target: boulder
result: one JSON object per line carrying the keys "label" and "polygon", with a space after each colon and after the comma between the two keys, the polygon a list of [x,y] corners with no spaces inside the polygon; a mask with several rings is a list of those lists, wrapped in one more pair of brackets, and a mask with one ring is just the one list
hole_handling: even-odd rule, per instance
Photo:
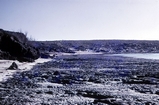
{"label": "boulder", "polygon": [[18,66],[14,61],[8,69],[11,70],[17,70],[18,68]]}
{"label": "boulder", "polygon": [[[29,41],[26,39],[24,38],[26,37],[23,33],[13,32],[5,31],[1,29],[0,32],[0,50],[3,52],[7,52],[9,57],[10,54],[11,58],[14,58],[22,62],[30,62],[34,61],[34,60],[39,58],[40,56],[39,50],[29,44]],[[8,57],[3,58],[2,56],[2,59],[4,59]],[[7,58],[10,59],[10,57]]]}
{"label": "boulder", "polygon": [[43,58],[47,59],[48,58],[55,58],[56,54],[52,55],[50,55],[50,54],[46,52],[42,52],[41,54],[40,52],[40,57]]}
{"label": "boulder", "polygon": [[52,57],[48,54],[46,53],[42,53],[40,54],[41,58],[47,58],[45,59],[50,58]]}

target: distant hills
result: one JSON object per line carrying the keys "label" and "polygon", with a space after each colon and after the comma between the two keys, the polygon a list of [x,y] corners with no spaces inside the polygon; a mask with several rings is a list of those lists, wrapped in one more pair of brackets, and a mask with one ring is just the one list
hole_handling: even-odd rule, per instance
{"label": "distant hills", "polygon": [[101,52],[109,54],[116,53],[159,53],[159,41],[155,41],[137,40],[82,40],[78,41],[37,41],[36,44],[34,43],[35,46],[42,51],[50,51],[61,52],[72,53],[76,51],[80,51],[91,50],[97,52]]}

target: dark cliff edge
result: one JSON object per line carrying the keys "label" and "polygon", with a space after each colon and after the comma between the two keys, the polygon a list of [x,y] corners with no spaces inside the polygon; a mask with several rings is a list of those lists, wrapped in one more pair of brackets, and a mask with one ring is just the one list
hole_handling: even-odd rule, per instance
{"label": "dark cliff edge", "polygon": [[17,60],[21,62],[32,62],[40,57],[40,53],[38,49],[34,47],[30,44],[28,39],[27,39],[26,35],[22,34],[24,33],[19,32],[5,31],[7,30],[0,29],[0,59],[13,60]]}

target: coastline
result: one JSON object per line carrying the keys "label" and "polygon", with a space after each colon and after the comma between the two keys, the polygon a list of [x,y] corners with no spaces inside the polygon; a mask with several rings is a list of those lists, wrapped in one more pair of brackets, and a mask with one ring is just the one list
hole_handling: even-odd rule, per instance
{"label": "coastline", "polygon": [[[159,61],[144,60],[146,59],[141,60],[135,59],[128,59],[124,57],[118,57],[114,56],[105,58],[97,56],[92,59],[89,53],[83,61],[77,55],[77,60],[69,56],[71,55],[65,55],[69,57],[60,56],[59,60],[53,60],[50,62],[38,66],[26,72],[18,73],[13,78],[9,79],[5,82],[0,84],[1,91],[0,95],[1,99],[0,104],[4,105],[8,105],[11,103],[17,104],[32,105],[38,104],[39,105],[50,104],[54,105],[61,104],[65,105],[70,104],[84,104],[88,105],[89,104],[93,105],[102,104],[118,104],[116,103],[125,104],[130,104],[134,105],[151,103],[150,104],[158,105],[159,101],[158,91],[158,80],[155,76],[158,72],[158,67]],[[147,76],[139,77],[148,74],[150,69],[153,74]],[[154,75],[153,78],[151,75]]]}
{"label": "coastline", "polygon": [[[14,73],[15,74],[17,72],[19,72],[28,71],[32,69],[33,67],[34,66],[38,64],[48,62],[52,60],[53,59],[48,59],[40,58],[36,60],[35,61],[30,63],[31,62],[23,62],[23,63],[16,60],[0,60],[0,82],[6,81],[7,79],[12,77]],[[19,69],[15,70],[6,70],[14,61],[18,66]]]}

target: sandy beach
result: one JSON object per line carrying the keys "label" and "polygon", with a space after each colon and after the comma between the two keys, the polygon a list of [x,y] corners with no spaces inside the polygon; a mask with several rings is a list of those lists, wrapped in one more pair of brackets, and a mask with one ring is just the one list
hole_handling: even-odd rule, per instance
{"label": "sandy beach", "polygon": [[[31,63],[25,62],[23,62],[23,63],[16,60],[0,60],[0,82],[5,81],[9,78],[11,78],[13,74],[15,74],[17,72],[21,72],[31,70],[34,65],[41,63],[47,62],[52,60],[53,59],[48,59],[40,58],[36,60],[34,60],[36,61]],[[14,61],[18,66],[19,69],[15,70],[7,70],[7,69]]]}

